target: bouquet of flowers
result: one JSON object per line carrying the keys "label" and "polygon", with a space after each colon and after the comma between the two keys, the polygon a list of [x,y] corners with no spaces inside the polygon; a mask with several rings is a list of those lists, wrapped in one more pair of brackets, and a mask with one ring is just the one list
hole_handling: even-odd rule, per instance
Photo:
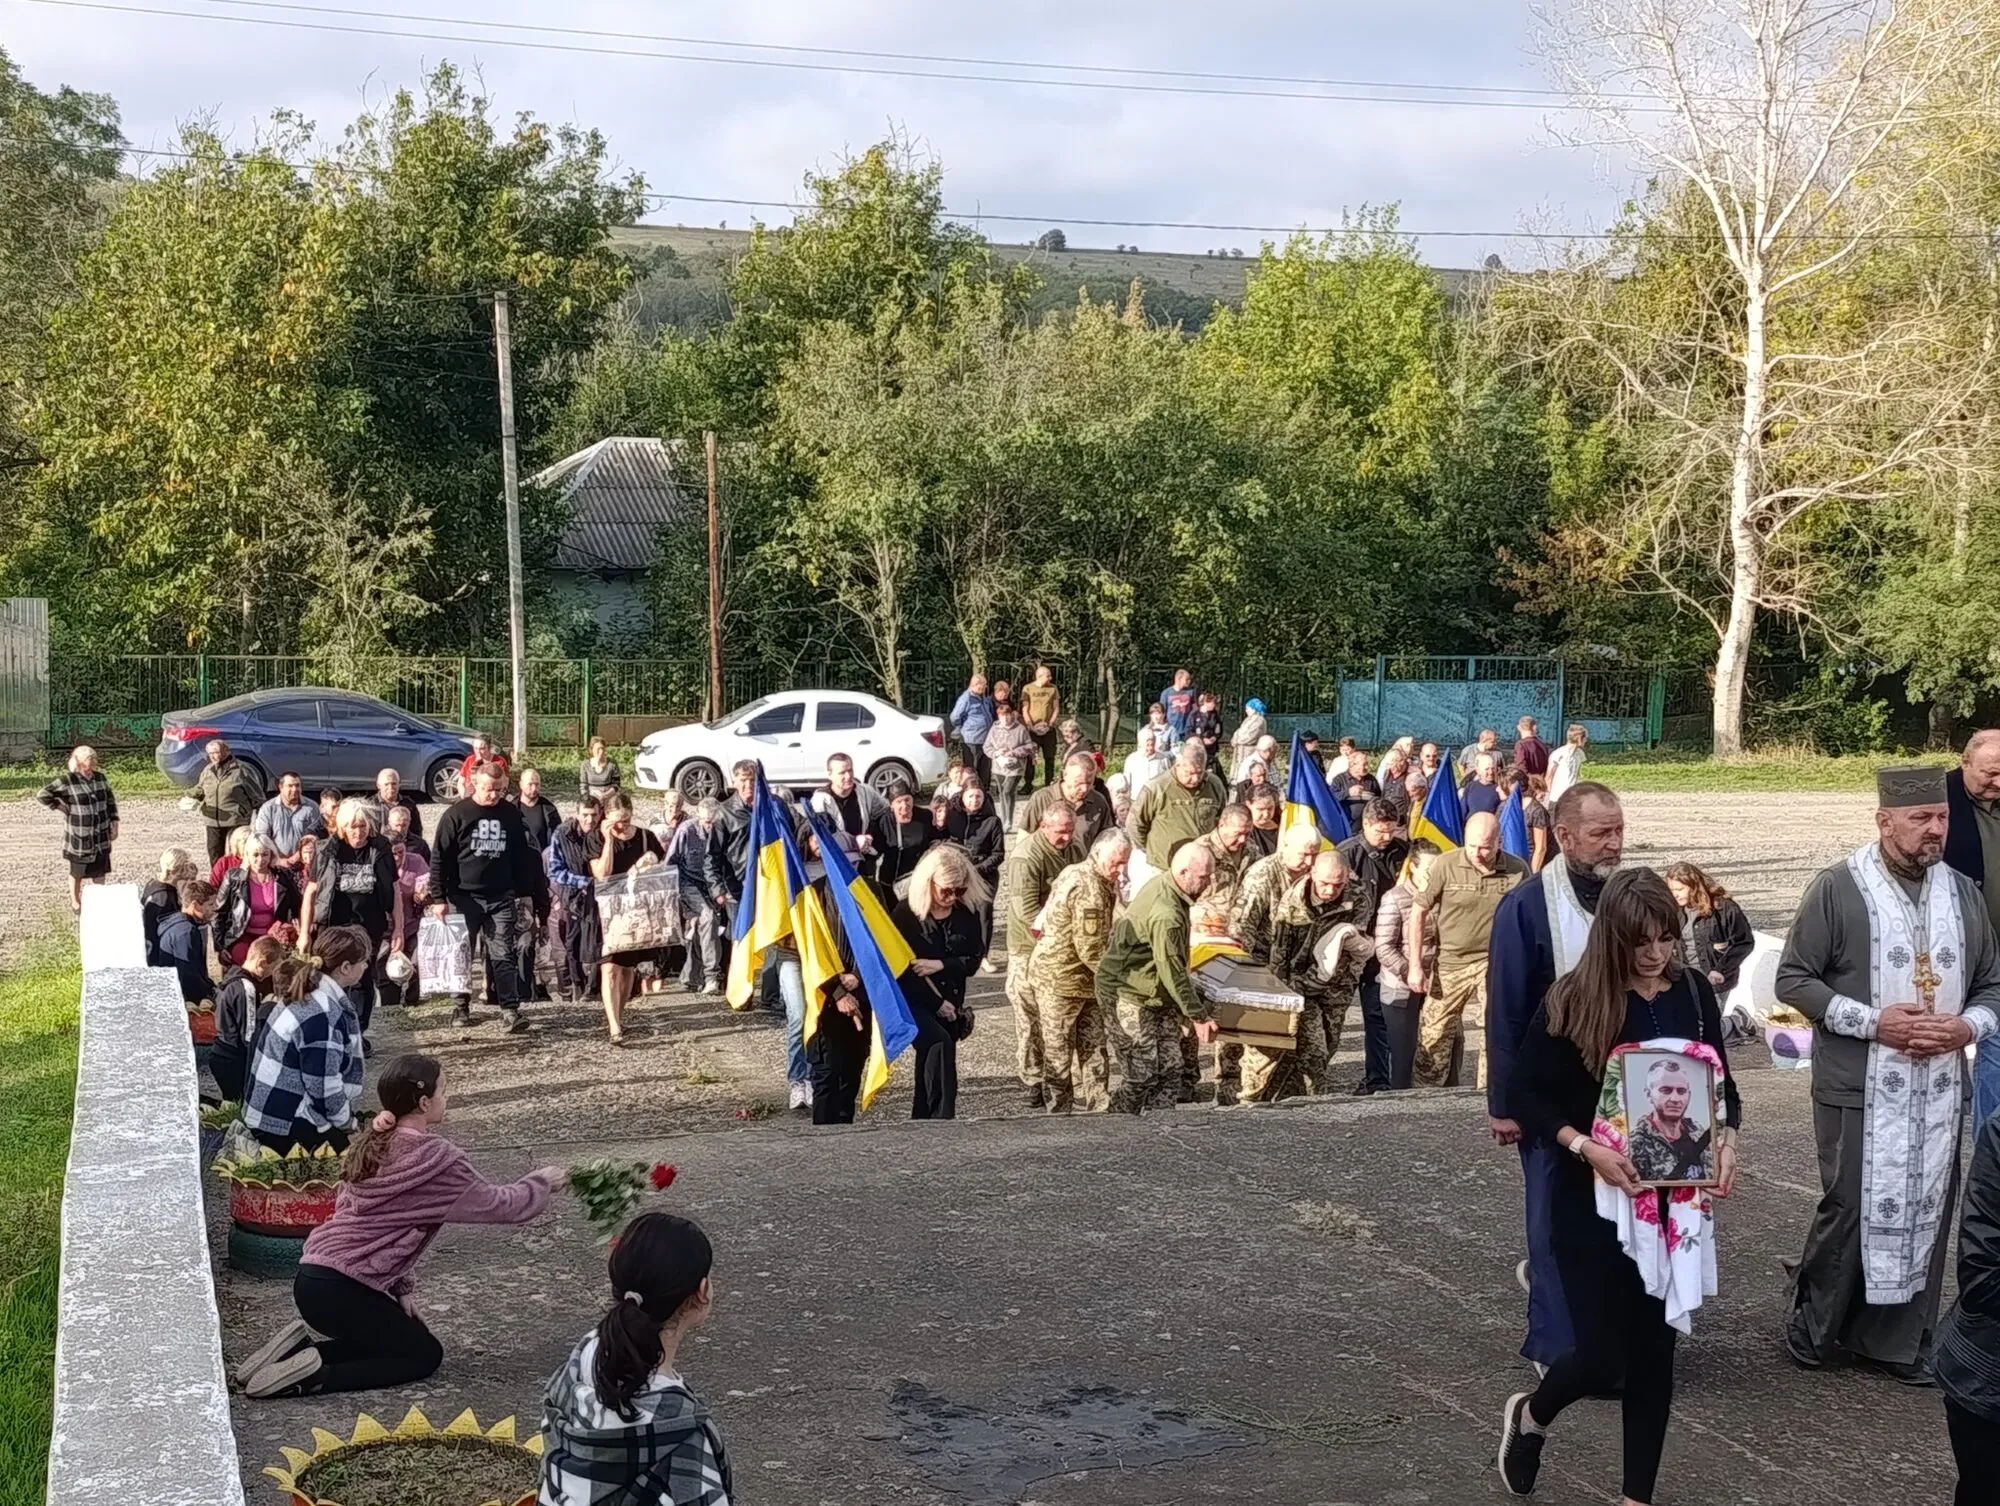
{"label": "bouquet of flowers", "polygon": [[602,1157],[570,1168],[568,1179],[570,1189],[583,1206],[589,1220],[607,1242],[620,1229],[647,1192],[662,1193],[676,1180],[677,1170],[673,1164],[617,1161]]}

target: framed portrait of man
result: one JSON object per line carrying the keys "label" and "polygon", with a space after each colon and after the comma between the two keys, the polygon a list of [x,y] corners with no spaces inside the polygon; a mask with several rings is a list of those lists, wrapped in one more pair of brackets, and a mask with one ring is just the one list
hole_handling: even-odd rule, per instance
{"label": "framed portrait of man", "polygon": [[1717,1183],[1714,1138],[1717,1096],[1713,1069],[1705,1063],[1677,1052],[1640,1050],[1625,1053],[1622,1086],[1627,1128],[1627,1154],[1642,1181],[1654,1187],[1710,1186]]}

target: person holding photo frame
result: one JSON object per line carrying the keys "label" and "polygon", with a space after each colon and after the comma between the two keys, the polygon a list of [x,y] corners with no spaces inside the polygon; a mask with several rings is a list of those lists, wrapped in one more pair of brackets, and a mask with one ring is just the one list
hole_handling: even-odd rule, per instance
{"label": "person holding photo frame", "polygon": [[[1564,1154],[1551,1198],[1552,1244],[1575,1327],[1576,1347],[1554,1361],[1534,1393],[1516,1393],[1506,1404],[1497,1466],[1510,1493],[1526,1496],[1534,1487],[1547,1430],[1572,1402],[1622,1389],[1624,1506],[1651,1506],[1672,1402],[1676,1328],[1661,1297],[1650,1293],[1637,1265],[1621,1246],[1617,1226],[1597,1208],[1597,1182],[1635,1199],[1666,1199],[1670,1194],[1650,1188],[1628,1156],[1591,1138],[1608,1062],[1619,1046],[1672,1039],[1704,1043],[1723,1061],[1720,1119],[1712,1126],[1714,1194],[1726,1196],[1734,1179],[1741,1105],[1725,1064],[1719,1006],[1709,980],[1681,966],[1681,911],[1663,880],[1649,868],[1616,872],[1606,883],[1579,964],[1555,983],[1530,1023],[1512,1067],[1509,1100],[1528,1140],[1553,1144]],[[1679,1140],[1682,1126],[1667,1125]]]}

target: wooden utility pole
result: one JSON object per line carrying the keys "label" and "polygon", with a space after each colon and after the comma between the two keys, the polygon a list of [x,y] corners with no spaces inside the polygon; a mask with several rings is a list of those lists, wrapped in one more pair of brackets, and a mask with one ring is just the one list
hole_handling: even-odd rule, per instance
{"label": "wooden utility pole", "polygon": [[713,720],[724,715],[721,646],[721,580],[717,441],[714,431],[706,431],[704,435],[707,477],[708,624],[709,652],[709,719]]}
{"label": "wooden utility pole", "polygon": [[512,719],[511,728],[511,754],[517,766],[527,753],[527,713],[525,655],[524,591],[516,441],[512,387],[509,295],[503,290],[494,294],[494,320],[498,374],[507,547]]}

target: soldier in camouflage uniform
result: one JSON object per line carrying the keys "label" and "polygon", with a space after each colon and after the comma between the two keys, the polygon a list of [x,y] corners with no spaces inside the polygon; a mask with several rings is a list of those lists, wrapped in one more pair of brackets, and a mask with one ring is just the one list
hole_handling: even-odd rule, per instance
{"label": "soldier in camouflage uniform", "polygon": [[[1276,1054],[1247,1047],[1243,1071],[1243,1097],[1257,1101],[1285,1096],[1294,1088],[1309,1095],[1329,1092],[1331,1063],[1337,1054],[1347,1013],[1355,998],[1361,970],[1374,954],[1373,938],[1358,923],[1366,917],[1368,894],[1336,849],[1319,852],[1307,877],[1291,883],[1273,909],[1266,960],[1279,979],[1304,999],[1296,1051]],[[1318,955],[1323,941],[1341,926],[1350,929],[1330,970]]]}
{"label": "soldier in camouflage uniform", "polygon": [[1179,1042],[1184,1024],[1191,1022],[1198,1042],[1213,1039],[1216,1028],[1208,1005],[1195,988],[1190,973],[1189,907],[1207,885],[1211,859],[1205,850],[1190,841],[1174,853],[1169,872],[1149,880],[1117,925],[1099,966],[1095,989],[1100,1008],[1114,1012],[1118,1028],[1114,1037],[1124,1079],[1113,1101],[1114,1107],[1136,1115],[1147,1108],[1172,1108],[1179,1094]]}
{"label": "soldier in camouflage uniform", "polygon": [[1019,841],[1006,867],[1008,962],[1004,988],[1015,1015],[1017,1031],[1017,1067],[1030,1107],[1041,1108],[1046,1101],[1044,1050],[1029,977],[1029,962],[1036,943],[1035,921],[1061,871],[1083,860],[1084,852],[1074,844],[1075,814],[1068,804],[1057,800],[1045,808],[1039,828]]}
{"label": "soldier in camouflage uniform", "polygon": [[1196,840],[1210,852],[1213,865],[1212,878],[1200,901],[1192,908],[1191,919],[1196,936],[1228,932],[1241,879],[1256,856],[1249,844],[1251,815],[1246,805],[1232,804],[1223,808],[1215,830]]}
{"label": "soldier in camouflage uniform", "polygon": [[1042,932],[1030,957],[1027,978],[1043,1044],[1046,1105],[1051,1113],[1069,1113],[1076,1104],[1086,1112],[1101,1112],[1109,1107],[1111,1056],[1107,1023],[1096,999],[1095,974],[1111,936],[1123,876],[1133,848],[1123,832],[1112,827],[1097,838],[1086,861],[1062,870],[1049,893]]}
{"label": "soldier in camouflage uniform", "polygon": [[[1308,874],[1320,842],[1315,828],[1297,824],[1287,832],[1277,851],[1268,857],[1257,859],[1246,866],[1235,895],[1228,931],[1257,962],[1269,963],[1270,935],[1274,913],[1286,890]],[[1217,1047],[1217,1102],[1225,1105],[1239,1098],[1245,1046],[1228,1041]]]}

